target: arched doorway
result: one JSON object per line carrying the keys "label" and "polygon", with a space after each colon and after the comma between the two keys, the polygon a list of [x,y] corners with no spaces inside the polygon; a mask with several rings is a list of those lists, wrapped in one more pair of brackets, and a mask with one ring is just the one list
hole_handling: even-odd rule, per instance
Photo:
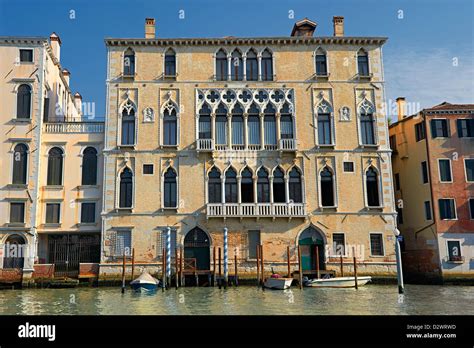
{"label": "arched doorway", "polygon": [[196,259],[196,270],[210,270],[210,239],[208,235],[201,229],[199,227],[195,227],[186,234],[184,241],[184,255],[185,259]]}
{"label": "arched doorway", "polygon": [[5,243],[4,247],[4,251],[3,268],[6,269],[19,268],[23,268],[24,264],[24,253],[27,251],[23,248],[26,243],[25,239],[21,235],[15,234],[8,237]]}
{"label": "arched doorway", "polygon": [[325,270],[324,238],[321,232],[314,227],[310,226],[303,231],[300,235],[298,241],[299,246],[301,246],[301,251],[302,265],[303,271],[308,270],[316,270],[316,248],[318,249],[319,259],[319,270]]}

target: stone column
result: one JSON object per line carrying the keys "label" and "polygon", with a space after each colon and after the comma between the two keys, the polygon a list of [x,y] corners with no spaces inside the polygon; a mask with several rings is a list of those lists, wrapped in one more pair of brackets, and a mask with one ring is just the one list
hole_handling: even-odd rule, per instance
{"label": "stone column", "polygon": [[264,113],[261,113],[259,114],[260,118],[260,146],[261,150],[264,150],[265,141],[264,140]]}
{"label": "stone column", "polygon": [[281,132],[281,125],[280,123],[281,115],[280,113],[276,113],[275,117],[276,119],[276,132],[277,148],[281,147],[280,146]]}
{"label": "stone column", "polygon": [[244,149],[247,150],[248,150],[248,113],[244,113],[243,115],[244,125]]}
{"label": "stone column", "polygon": [[229,150],[232,149],[232,113],[229,112],[227,115],[227,119],[228,139],[228,146]]}
{"label": "stone column", "polygon": [[242,179],[241,175],[238,175],[237,177],[238,193],[237,191],[238,195],[238,202],[239,204],[242,203],[241,194],[241,179]]}
{"label": "stone column", "polygon": [[285,185],[285,199],[286,203],[289,203],[290,199],[289,194],[289,175],[285,175],[284,177]]}
{"label": "stone column", "polygon": [[215,113],[211,113],[211,137],[212,141],[214,144],[213,149],[215,148],[216,138],[216,126],[215,128],[216,121],[216,117]]}

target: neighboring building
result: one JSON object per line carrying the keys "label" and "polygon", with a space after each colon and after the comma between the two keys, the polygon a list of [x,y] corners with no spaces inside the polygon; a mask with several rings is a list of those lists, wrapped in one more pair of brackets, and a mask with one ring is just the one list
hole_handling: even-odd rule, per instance
{"label": "neighboring building", "polygon": [[304,269],[315,269],[316,247],[319,252],[321,269],[339,269],[339,260],[329,257],[335,246],[344,246],[348,271],[352,246],[357,246],[361,273],[392,277],[396,271],[394,248],[395,215],[387,121],[382,111],[384,99],[384,78],[381,48],[387,38],[344,36],[343,17],[334,17],[334,37],[312,37],[317,24],[307,19],[296,23],[290,37],[225,38],[155,38],[155,21],[146,19],[145,38],[107,38],[107,96],[104,171],[103,243],[100,272],[103,279],[120,273],[122,255],[134,249],[136,265],[148,265],[153,272],[159,267],[164,243],[162,235],[168,226],[172,228],[172,248],[184,247],[185,258],[195,259],[198,270],[210,270],[213,262],[212,247],[222,247],[224,226],[229,229],[229,259],[232,263],[236,251],[242,273],[255,273],[256,244],[263,244],[265,261],[284,272],[286,268],[286,248],[291,247],[292,260],[296,261],[295,246],[302,245]]}
{"label": "neighboring building", "polygon": [[[4,174],[0,179],[0,270],[8,279],[7,270],[23,269],[23,280],[29,280],[37,264],[46,263],[55,265],[56,274],[77,275],[80,262],[98,262],[100,241],[100,209],[102,198],[102,168],[103,122],[94,122],[81,116],[81,96],[77,93],[73,97],[69,85],[70,72],[60,66],[61,39],[54,32],[49,39],[38,37],[0,37],[0,50],[1,54],[0,73],[4,77],[0,83],[0,91],[2,108],[0,130],[3,137],[0,148],[0,165]],[[18,244],[25,246],[24,254],[11,254]]]}
{"label": "neighboring building", "polygon": [[392,158],[396,198],[399,215],[399,228],[404,238],[404,248],[403,257],[405,274],[408,279],[419,280],[427,278],[439,279],[441,277],[445,280],[470,277],[474,275],[474,104],[455,105],[446,102],[407,117],[403,114],[404,98],[399,98],[399,120],[390,126],[390,141],[393,152]]}

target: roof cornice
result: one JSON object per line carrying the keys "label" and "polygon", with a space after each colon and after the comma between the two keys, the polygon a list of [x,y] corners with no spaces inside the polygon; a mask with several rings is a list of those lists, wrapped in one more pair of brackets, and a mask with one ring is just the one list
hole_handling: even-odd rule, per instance
{"label": "roof cornice", "polygon": [[30,44],[43,45],[43,44],[48,42],[48,38],[46,37],[30,37],[10,36],[0,36],[0,41],[1,43],[14,44]]}
{"label": "roof cornice", "polygon": [[105,38],[105,42],[107,46],[128,46],[132,45],[137,46],[181,46],[218,45],[243,45],[247,44],[256,45],[281,44],[279,45],[296,44],[336,44],[359,45],[374,45],[381,46],[389,39],[385,37],[266,37],[244,38],[228,37],[230,38],[170,38],[166,39],[124,38]]}

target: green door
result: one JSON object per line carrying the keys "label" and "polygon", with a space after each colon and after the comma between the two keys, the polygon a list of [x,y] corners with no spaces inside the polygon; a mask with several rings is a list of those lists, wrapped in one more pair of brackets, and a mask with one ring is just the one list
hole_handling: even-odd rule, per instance
{"label": "green door", "polygon": [[208,235],[204,231],[197,227],[188,232],[184,240],[184,255],[185,259],[196,259],[196,270],[210,270],[210,243]]}

